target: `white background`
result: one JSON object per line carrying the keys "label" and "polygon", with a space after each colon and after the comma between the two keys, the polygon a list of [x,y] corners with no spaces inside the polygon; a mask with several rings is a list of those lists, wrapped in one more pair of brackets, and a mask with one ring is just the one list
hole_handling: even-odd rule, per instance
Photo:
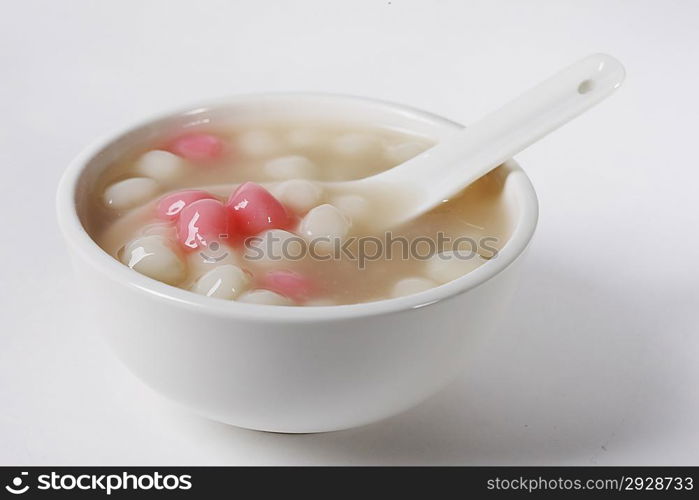
{"label": "white background", "polygon": [[[460,1],[123,1],[3,1],[0,22],[0,183],[0,464],[699,464],[699,331],[698,199],[699,3],[690,1],[478,2]],[[566,65],[592,52],[609,52],[627,65],[627,82],[614,97],[518,156],[540,193],[541,219],[515,304],[504,323],[458,382],[422,405],[398,417],[363,428],[321,435],[278,435],[235,429],[190,415],[153,394],[124,369],[101,342],[98,325],[83,327],[81,306],[55,221],[54,192],[61,172],[76,153],[97,136],[168,108],[232,94],[264,91],[313,90],[364,95],[406,103],[468,123]]]}

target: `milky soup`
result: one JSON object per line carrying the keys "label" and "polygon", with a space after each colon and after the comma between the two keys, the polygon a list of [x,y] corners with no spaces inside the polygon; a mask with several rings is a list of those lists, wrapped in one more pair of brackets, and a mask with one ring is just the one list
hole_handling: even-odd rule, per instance
{"label": "milky soup", "polygon": [[185,134],[152,133],[145,146],[122,153],[93,181],[84,223],[93,238],[110,255],[135,271],[170,285],[219,300],[283,306],[324,306],[368,302],[417,293],[456,279],[495,257],[507,240],[510,230],[503,199],[503,180],[495,170],[428,213],[404,225],[379,233],[370,230],[372,217],[400,197],[399,187],[387,191],[379,206],[360,194],[336,195],[324,188],[322,182],[351,180],[370,176],[402,163],[435,145],[431,139],[392,129],[327,122],[297,122],[190,128]]}

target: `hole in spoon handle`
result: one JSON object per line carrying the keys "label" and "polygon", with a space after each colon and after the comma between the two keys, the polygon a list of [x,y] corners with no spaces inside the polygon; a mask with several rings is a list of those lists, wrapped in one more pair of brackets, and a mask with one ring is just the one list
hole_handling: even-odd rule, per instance
{"label": "hole in spoon handle", "polygon": [[586,94],[593,90],[595,85],[594,80],[586,79],[581,82],[578,87],[578,93],[581,94]]}
{"label": "hole in spoon handle", "polygon": [[602,97],[608,95],[619,87],[625,78],[625,71],[621,63],[611,56],[604,54],[594,54],[576,63],[561,73],[564,74],[568,70],[575,81],[576,90],[579,95],[588,96],[598,94]]}

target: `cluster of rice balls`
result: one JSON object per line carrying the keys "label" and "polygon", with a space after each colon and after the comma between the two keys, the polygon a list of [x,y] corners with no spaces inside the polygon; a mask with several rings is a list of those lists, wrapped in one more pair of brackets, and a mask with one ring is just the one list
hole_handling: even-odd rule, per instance
{"label": "cluster of rice balls", "polygon": [[[159,198],[154,209],[155,223],[145,228],[140,235],[124,246],[117,256],[123,263],[142,274],[171,285],[187,288],[196,293],[211,297],[248,303],[275,305],[332,305],[322,297],[322,291],[314,280],[276,258],[261,261],[263,273],[255,276],[241,264],[236,251],[231,247],[241,244],[247,237],[257,236],[254,246],[263,253],[272,249],[274,255],[279,255],[279,248],[294,239],[323,240],[314,247],[317,252],[332,251],[332,241],[347,237],[353,220],[367,215],[367,202],[362,196],[344,194],[325,204],[323,191],[318,184],[306,179],[314,165],[304,156],[288,155],[272,159],[265,164],[267,176],[281,180],[271,190],[252,182],[243,183],[224,200],[202,189],[187,189],[171,192]],[[138,175],[112,184],[105,189],[103,197],[107,206],[119,211],[127,211],[155,199],[162,189],[190,165],[216,160],[225,150],[224,140],[212,133],[193,132],[177,137],[165,149],[147,151],[136,161],[135,170]],[[441,258],[428,261],[429,277],[408,277],[395,283],[391,296],[407,295],[431,288],[462,275],[474,267],[474,262]],[[420,152],[405,147],[392,150],[396,161],[403,161]],[[248,137],[246,147],[252,149],[266,146],[262,137]],[[340,146],[357,149],[362,146],[350,134]],[[286,250],[294,253],[293,242]]]}

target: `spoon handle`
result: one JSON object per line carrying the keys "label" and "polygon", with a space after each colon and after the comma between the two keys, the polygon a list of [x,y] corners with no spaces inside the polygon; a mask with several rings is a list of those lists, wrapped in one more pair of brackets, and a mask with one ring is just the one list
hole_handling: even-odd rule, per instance
{"label": "spoon handle", "polygon": [[621,85],[625,75],[624,67],[615,59],[605,54],[595,54],[575,63],[477,122],[452,136],[420,155],[388,171],[366,179],[368,181],[409,183],[421,186],[421,200],[412,208],[414,216],[421,213],[462,189],[545,135],[571,120],[608,96]]}

